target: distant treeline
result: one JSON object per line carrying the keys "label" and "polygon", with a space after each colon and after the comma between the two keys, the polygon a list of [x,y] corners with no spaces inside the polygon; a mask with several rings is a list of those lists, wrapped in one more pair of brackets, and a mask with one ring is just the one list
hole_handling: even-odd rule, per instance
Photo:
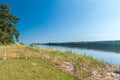
{"label": "distant treeline", "polygon": [[90,42],[71,42],[57,43],[42,43],[44,44],[37,43],[33,43],[33,45],[43,45],[56,46],[61,46],[75,48],[82,48],[93,49],[100,50],[109,51],[116,52],[120,52],[120,41],[92,41]]}

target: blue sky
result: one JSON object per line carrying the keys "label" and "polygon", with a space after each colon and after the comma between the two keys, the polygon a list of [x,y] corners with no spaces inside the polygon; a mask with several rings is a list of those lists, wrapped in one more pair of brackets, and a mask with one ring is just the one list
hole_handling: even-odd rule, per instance
{"label": "blue sky", "polygon": [[112,40],[120,40],[120,0],[0,0],[0,4],[5,3],[9,4],[11,6],[12,12],[12,13],[18,17],[22,18],[21,19],[17,25],[17,27],[21,33],[20,40],[21,41],[28,44],[28,43],[37,42],[58,42],[77,41],[85,41]]}

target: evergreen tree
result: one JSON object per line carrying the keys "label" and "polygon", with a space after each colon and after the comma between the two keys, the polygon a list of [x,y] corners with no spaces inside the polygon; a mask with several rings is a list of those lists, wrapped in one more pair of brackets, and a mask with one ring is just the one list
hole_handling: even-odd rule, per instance
{"label": "evergreen tree", "polygon": [[18,18],[12,14],[10,12],[10,8],[7,4],[4,4],[0,5],[0,43],[3,44],[7,44],[14,43],[16,39],[17,42],[20,34],[18,30],[16,29],[16,25],[19,20],[19,18]]}

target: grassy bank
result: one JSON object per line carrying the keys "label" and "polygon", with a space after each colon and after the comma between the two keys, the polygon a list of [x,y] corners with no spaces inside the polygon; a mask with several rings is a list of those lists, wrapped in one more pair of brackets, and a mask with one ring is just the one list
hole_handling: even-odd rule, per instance
{"label": "grassy bank", "polygon": [[[91,57],[84,55],[80,55],[70,52],[72,51],[67,51],[65,52],[57,50],[40,48],[38,47],[28,47],[21,45],[10,45],[8,46],[0,46],[0,79],[3,80],[3,79],[5,80],[9,79],[10,80],[47,80],[77,80],[75,79],[81,80],[79,79],[86,80],[93,80],[93,77],[92,77],[95,71],[97,70],[97,74],[101,75],[102,77],[106,76],[106,69],[107,71],[110,67],[110,71],[116,69],[112,66],[105,63],[101,61],[96,60]],[[3,59],[4,52],[6,50],[7,55],[7,59],[5,62]],[[27,55],[27,60],[26,58]]]}
{"label": "grassy bank", "polygon": [[74,77],[73,77],[69,74],[62,72],[60,69],[56,68],[52,65],[45,61],[36,59],[36,60],[31,59],[27,60],[23,59],[18,59],[14,60],[9,60],[5,61],[1,60],[0,63],[1,67],[0,65],[0,80],[75,80]]}

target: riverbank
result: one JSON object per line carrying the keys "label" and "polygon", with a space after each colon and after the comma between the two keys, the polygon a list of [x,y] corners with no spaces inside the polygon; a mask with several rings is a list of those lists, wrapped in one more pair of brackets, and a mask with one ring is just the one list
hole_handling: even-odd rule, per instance
{"label": "riverbank", "polygon": [[[8,46],[0,46],[0,62],[1,66],[0,67],[1,70],[0,75],[1,73],[0,78],[1,80],[9,78],[9,80],[22,80],[20,79],[27,80],[32,80],[30,79],[39,80],[78,80],[106,80],[119,79],[120,77],[119,73],[115,73],[116,69],[118,72],[118,67],[108,64],[104,63],[106,62],[99,61],[91,57],[85,55],[81,55],[73,53],[70,51],[65,51],[67,52],[51,49],[46,49],[37,47],[33,47],[20,45],[10,45]],[[7,55],[6,56],[7,60],[5,62],[3,59],[4,50],[6,50]],[[7,75],[9,76],[6,76]]]}
{"label": "riverbank", "polygon": [[91,56],[96,59],[100,61],[102,61],[103,59],[104,62],[118,66],[120,65],[120,61],[119,63],[120,59],[120,54],[114,52],[110,52],[98,50],[87,49],[79,48],[71,48],[67,47],[55,46],[41,45],[37,45],[39,48],[39,46],[45,48],[51,48],[56,50],[67,51],[71,51],[75,53],[76,54],[84,55]]}

